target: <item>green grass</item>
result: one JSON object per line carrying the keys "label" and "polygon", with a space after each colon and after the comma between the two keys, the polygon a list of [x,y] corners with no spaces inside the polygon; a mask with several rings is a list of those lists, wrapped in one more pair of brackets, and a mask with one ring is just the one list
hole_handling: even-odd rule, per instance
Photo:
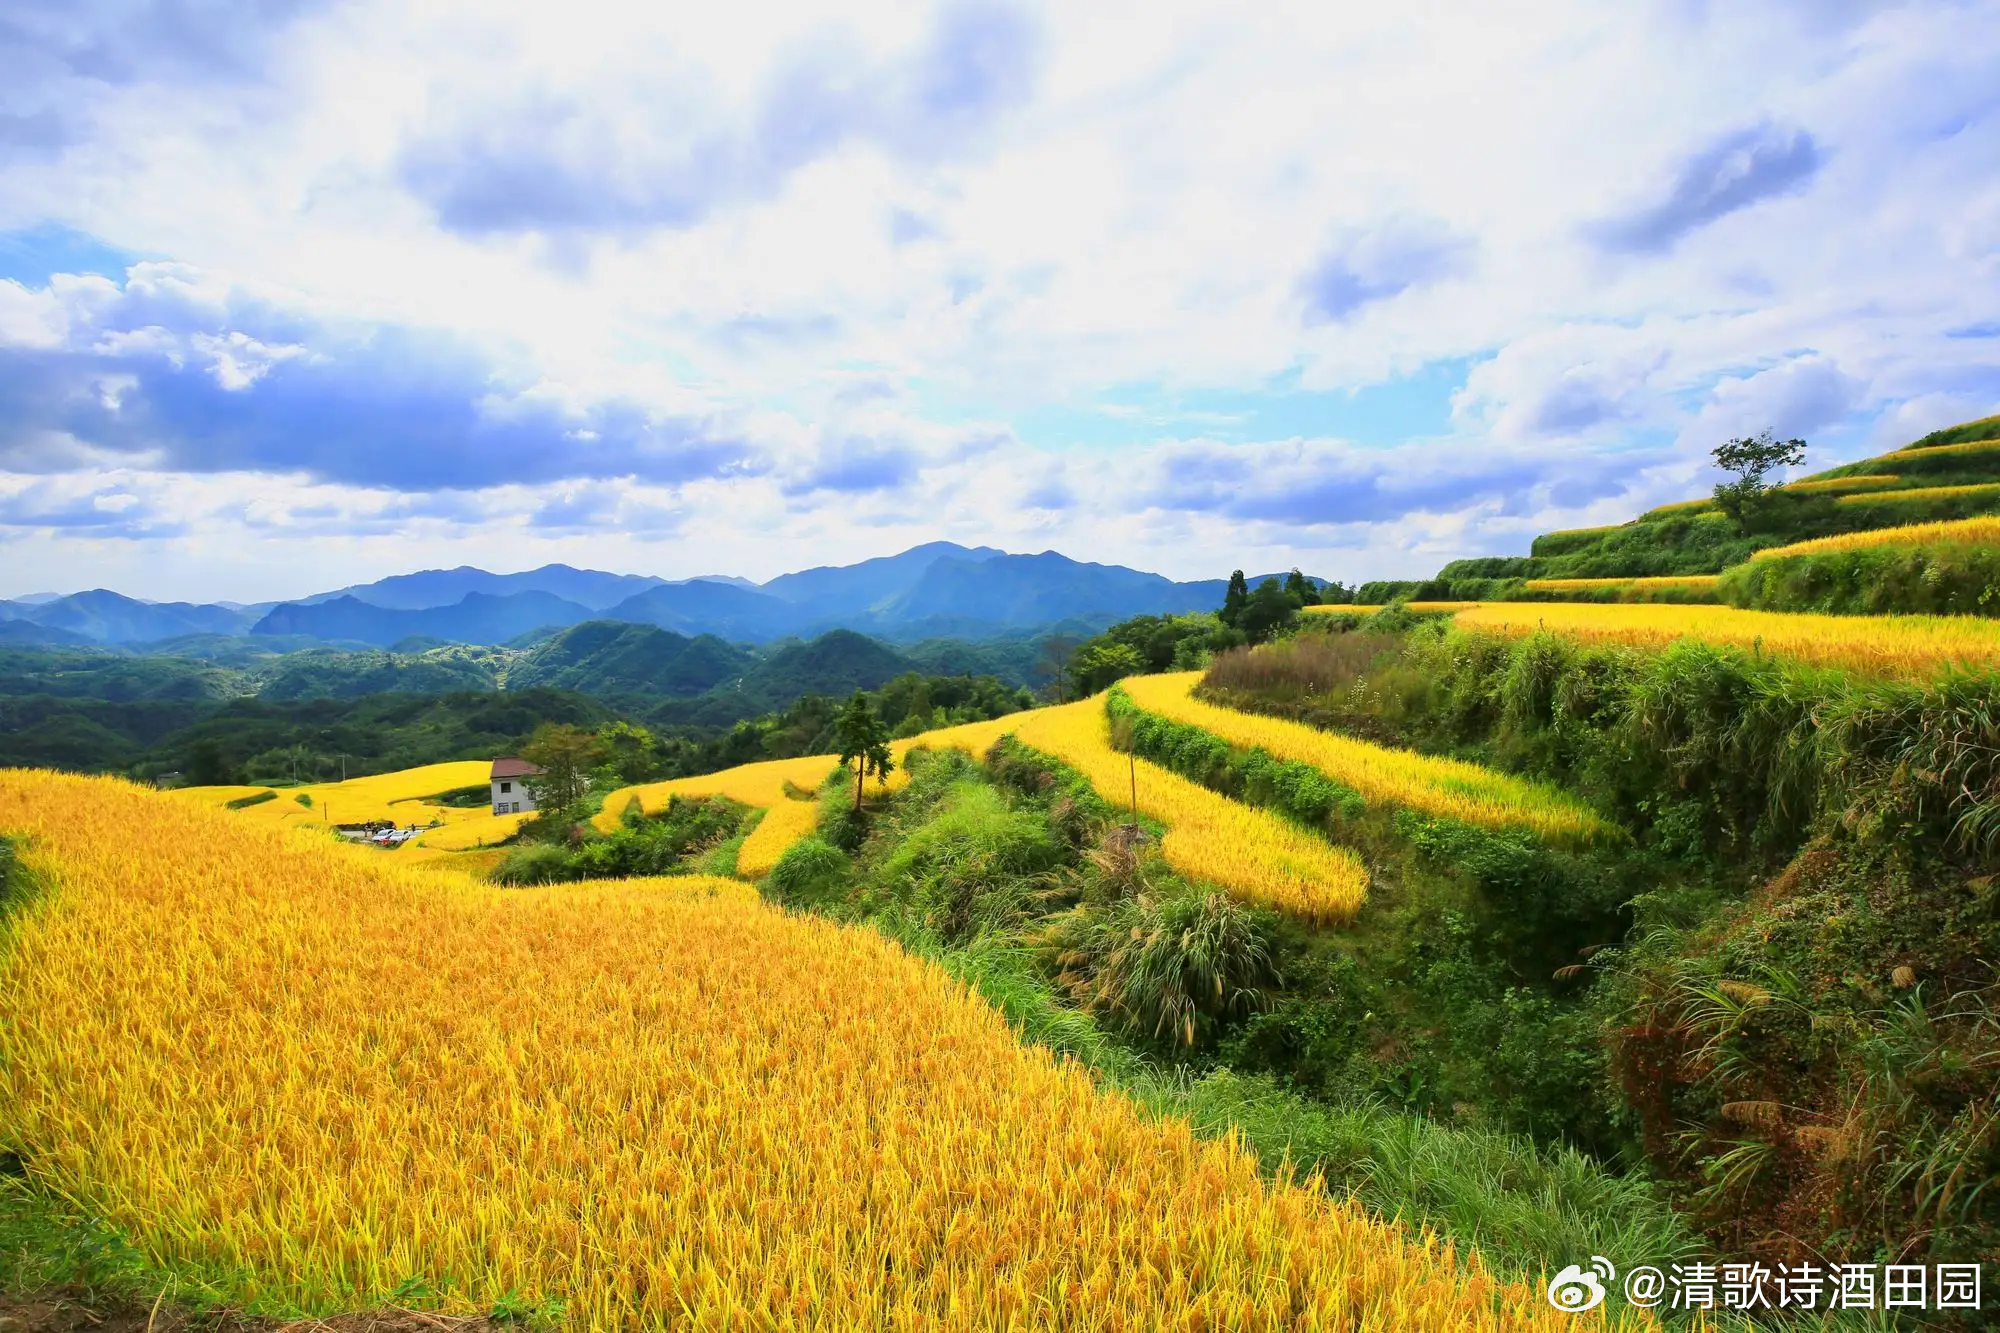
{"label": "green grass", "polygon": [[[1112,918],[1129,900],[1103,881],[1114,872],[1088,853],[1098,835],[1064,837],[1074,783],[1060,764],[1018,746],[1006,747],[985,772],[957,753],[914,754],[911,785],[876,811],[872,826],[849,855],[822,838],[804,839],[782,859],[766,890],[793,910],[810,910],[872,926],[971,986],[994,1005],[1023,1038],[1077,1061],[1154,1116],[1183,1116],[1204,1136],[1240,1135],[1268,1174],[1296,1168],[1323,1173],[1327,1187],[1381,1216],[1433,1228],[1462,1246],[1474,1246],[1500,1274],[1532,1279],[1591,1253],[1646,1254],[1663,1263],[1699,1252],[1701,1240],[1642,1178],[1622,1175],[1581,1152],[1487,1125],[1456,1125],[1367,1097],[1328,1103],[1285,1088],[1276,1079],[1215,1068],[1213,1047],[1185,1063],[1174,1043],[1127,1031],[1112,1013],[1103,1024],[1068,1001],[1050,971],[1047,923],[1096,910]],[[1147,899],[1164,902],[1202,893],[1200,886],[1178,886],[1155,865],[1147,870]],[[1095,830],[1117,815],[1101,808],[1090,815]]]}

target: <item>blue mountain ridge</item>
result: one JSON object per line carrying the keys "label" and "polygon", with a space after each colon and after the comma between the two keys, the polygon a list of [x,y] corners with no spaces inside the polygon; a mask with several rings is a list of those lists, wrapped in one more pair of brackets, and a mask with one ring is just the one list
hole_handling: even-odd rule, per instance
{"label": "blue mountain ridge", "polygon": [[988,638],[1060,623],[1097,629],[1131,616],[1213,610],[1227,587],[1223,579],[1180,582],[1129,567],[1077,561],[1054,551],[1020,555],[935,541],[894,555],[782,574],[761,585],[722,575],[676,581],[553,565],[507,575],[469,567],[420,571],[279,603],[253,606],[145,602],[102,589],[36,602],[0,602],[0,620],[12,640],[133,645],[190,635],[249,635],[388,646],[412,638],[499,645],[533,631],[602,620],[648,625],[689,637],[712,635],[729,642],[758,644],[846,629],[902,643],[935,637]]}

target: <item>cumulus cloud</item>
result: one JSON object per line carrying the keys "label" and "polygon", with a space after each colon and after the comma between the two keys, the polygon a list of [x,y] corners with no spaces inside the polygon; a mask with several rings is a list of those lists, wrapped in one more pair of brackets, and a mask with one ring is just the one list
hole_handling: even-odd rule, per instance
{"label": "cumulus cloud", "polygon": [[[1715,438],[1769,427],[1812,440],[1816,461],[1840,461],[2000,407],[1992,317],[2000,305],[2000,4],[1845,6],[1532,4],[1529,10],[1295,7],[1261,25],[1209,0],[1159,0],[1141,19],[1106,6],[949,4],[933,9],[803,0],[661,10],[606,0],[246,5],[25,2],[0,14],[1,273],[0,392],[0,495],[53,486],[8,511],[75,521],[9,529],[11,568],[59,567],[108,585],[207,597],[295,561],[245,559],[260,543],[296,540],[354,570],[499,558],[753,575],[942,537],[1137,563],[1188,576],[1336,553],[1350,576],[1427,572],[1456,554],[1523,549],[1536,529],[1609,521],[1697,490]],[[112,486],[139,497],[140,523],[186,525],[173,541],[98,541]]]}
{"label": "cumulus cloud", "polygon": [[1605,249],[1641,254],[1665,251],[1685,236],[1730,214],[1765,200],[1805,189],[1824,163],[1824,153],[1812,135],[1804,130],[1764,123],[1726,133],[1685,159],[1658,200],[1596,223],[1588,230]]}
{"label": "cumulus cloud", "polygon": [[104,90],[154,84],[213,86],[261,80],[274,45],[298,17],[324,7],[320,0],[220,0],[192,5],[169,0],[14,0],[0,16],[0,153],[12,150],[46,154],[84,141],[90,132],[92,106]]}
{"label": "cumulus cloud", "polygon": [[470,489],[581,478],[635,477],[662,483],[756,471],[765,465],[754,447],[710,422],[665,414],[640,403],[610,399],[577,405],[544,383],[506,373],[472,341],[399,325],[347,330],[315,325],[295,314],[237,297],[184,266],[138,265],[122,292],[100,281],[40,293],[63,304],[59,317],[0,322],[0,331],[20,327],[26,336],[0,344],[0,470],[33,471],[73,449],[100,451],[182,471],[296,473],[326,480],[407,490]]}
{"label": "cumulus cloud", "polygon": [[685,85],[649,66],[622,71],[590,95],[532,87],[499,100],[454,97],[450,114],[411,137],[400,152],[399,175],[448,228],[471,235],[692,226],[727,204],[769,198],[796,171],[858,140],[915,163],[929,162],[973,147],[998,115],[1021,103],[1031,90],[1038,57],[1037,30],[1024,13],[1009,4],[975,2],[946,5],[917,49],[885,59],[874,56],[837,29],[800,39],[775,65],[754,105],[732,117],[694,76]]}
{"label": "cumulus cloud", "polygon": [[904,441],[840,435],[826,442],[818,453],[785,488],[787,494],[801,496],[817,492],[852,494],[898,490],[914,480],[922,463],[919,453]]}
{"label": "cumulus cloud", "polygon": [[162,517],[155,507],[125,487],[113,484],[79,488],[73,481],[40,480],[0,490],[0,531],[30,529],[47,530],[71,536],[128,540],[148,540],[177,536],[187,531],[187,524]]}
{"label": "cumulus cloud", "polygon": [[1670,335],[1656,327],[1629,328],[1579,321],[1517,339],[1471,369],[1464,387],[1454,396],[1453,409],[1460,422],[1484,428],[1500,441],[1518,442],[1604,436],[1642,423],[1661,408],[1660,392],[1672,381]]}
{"label": "cumulus cloud", "polygon": [[1346,320],[1369,303],[1391,299],[1412,287],[1463,274],[1469,269],[1475,245],[1472,238],[1457,233],[1437,219],[1398,216],[1364,229],[1347,229],[1336,235],[1313,269],[1300,282],[1308,323]]}
{"label": "cumulus cloud", "polygon": [[1209,514],[1235,519],[1304,526],[1392,522],[1415,514],[1449,512],[1482,506],[1497,514],[1525,514],[1549,507],[1553,493],[1567,507],[1625,491],[1635,467],[1654,460],[1652,455],[1613,455],[1584,451],[1464,449],[1417,446],[1385,450],[1362,449],[1332,441],[1297,441],[1235,446],[1192,440],[1161,449],[1131,499],[1139,507]]}
{"label": "cumulus cloud", "polygon": [[1770,368],[1720,381],[1690,429],[1690,433],[1711,446],[1723,440],[1767,429],[1782,438],[1809,437],[1836,423],[1860,405],[1861,387],[1829,357],[1809,354],[1791,358]]}

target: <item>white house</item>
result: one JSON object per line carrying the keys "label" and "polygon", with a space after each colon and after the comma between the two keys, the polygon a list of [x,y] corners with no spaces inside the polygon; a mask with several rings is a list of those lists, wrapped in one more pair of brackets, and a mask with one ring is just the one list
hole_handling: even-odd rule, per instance
{"label": "white house", "polygon": [[493,761],[490,774],[492,814],[501,814],[531,812],[536,808],[532,793],[526,788],[523,779],[538,775],[543,771],[537,766],[519,758],[503,757]]}

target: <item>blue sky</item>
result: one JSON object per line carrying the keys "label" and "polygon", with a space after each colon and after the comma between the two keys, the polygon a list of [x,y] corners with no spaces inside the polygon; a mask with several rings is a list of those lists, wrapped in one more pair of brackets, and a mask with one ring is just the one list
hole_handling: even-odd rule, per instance
{"label": "blue sky", "polygon": [[1428,573],[1454,556],[1523,551],[1535,531],[1611,521],[1707,487],[1713,445],[1764,428],[1809,439],[1813,466],[1832,465],[2000,407],[2000,3],[1558,2],[1434,16],[1394,6],[769,3],[649,8],[582,0],[563,5],[20,0],[0,25],[0,595],[99,584],[154,598],[281,598],[420,566],[577,564],[666,575],[772,573],[944,539],[1133,564],[1184,577],[1293,565],[1347,579]]}

